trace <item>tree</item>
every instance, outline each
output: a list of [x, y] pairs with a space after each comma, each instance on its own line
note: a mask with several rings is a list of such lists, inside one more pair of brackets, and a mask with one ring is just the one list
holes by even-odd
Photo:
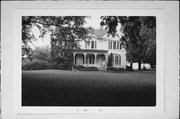
[[145, 50], [144, 49], [145, 54], [144, 52], [144, 57], [143, 62], [145, 63], [149, 63], [153, 69], [156, 64], [156, 39], [155, 41], [156, 37], [156, 31], [155, 27], [150, 28], [146, 25], [145, 25], [143, 26], [142, 27], [140, 34], [141, 38], [145, 41], [143, 45]]
[[32, 43], [33, 40], [37, 40], [34, 36], [31, 29], [34, 26], [38, 28], [41, 34], [39, 36], [43, 38], [46, 33], [48, 32], [51, 36], [51, 52], [52, 58], [54, 61], [59, 57], [64, 57], [64, 54], [66, 54], [64, 49], [69, 49], [78, 48], [78, 40], [81, 40], [86, 36], [87, 32], [85, 28], [81, 26], [85, 23], [85, 16], [23, 16], [22, 19], [22, 38], [23, 48], [22, 46], [23, 53], [21, 54], [25, 55], [29, 55], [31, 49], [28, 43]]
[[155, 60], [154, 58], [156, 51], [156, 18], [154, 17], [148, 16], [146, 17], [142, 16], [136, 17], [138, 16], [103, 16], [101, 17], [102, 21], [100, 24], [100, 25], [105, 26], [108, 31], [108, 33], [113, 35], [114, 36], [117, 31], [115, 30], [119, 22], [122, 26], [120, 30], [124, 35], [124, 37], [120, 40], [125, 43], [127, 52], [127, 60], [131, 63], [131, 67], [133, 62], [138, 62], [138, 69], [141, 70], [141, 63], [144, 62], [150, 63], [150, 61], [146, 59], [152, 58], [150, 59], [154, 60], [151, 62], [156, 62], [156, 58]]
[[113, 54], [111, 53], [108, 57], [107, 67], [111, 68], [113, 65]]
[[34, 58], [42, 60], [50, 61], [51, 59], [50, 50], [51, 49], [47, 46], [43, 47], [35, 47], [37, 48], [33, 51], [32, 56], [32, 58]]

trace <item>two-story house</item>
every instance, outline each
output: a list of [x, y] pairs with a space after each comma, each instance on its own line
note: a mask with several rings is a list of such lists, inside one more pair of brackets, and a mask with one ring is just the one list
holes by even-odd
[[108, 57], [112, 52], [113, 56], [113, 67], [122, 68], [126, 68], [126, 51], [120, 40], [122, 36], [121, 36], [117, 34], [113, 38], [112, 36], [107, 34], [107, 31], [100, 29], [92, 29], [88, 35], [88, 38], [79, 42], [80, 48], [81, 49], [77, 49], [73, 50], [74, 62], [74, 64], [78, 65], [82, 65], [88, 67], [95, 67], [103, 69], [106, 69], [107, 65]]

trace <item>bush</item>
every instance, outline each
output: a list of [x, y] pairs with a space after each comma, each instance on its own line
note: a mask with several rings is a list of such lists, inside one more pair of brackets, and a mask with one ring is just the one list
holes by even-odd
[[52, 63], [51, 65], [51, 69], [55, 69], [64, 70], [71, 70], [72, 69], [72, 65], [74, 65], [70, 62], [64, 62], [66, 63], [55, 64], [57, 63]]
[[59, 65], [58, 65], [55, 63], [51, 63], [51, 69], [59, 69]]
[[109, 71], [120, 71], [121, 72], [126, 70], [123, 68], [110, 67], [109, 67], [106, 69]]
[[113, 66], [113, 54], [111, 53], [108, 57], [107, 67], [109, 67], [109, 68]]
[[123, 68], [119, 68], [116, 70], [121, 71], [125, 71], [125, 69]]
[[126, 66], [126, 71], [133, 71], [133, 70], [130, 66]]
[[72, 65], [74, 65], [70, 62], [64, 62], [66, 63], [59, 64], [59, 69], [64, 70], [71, 70], [72, 69]]
[[88, 70], [87, 67], [80, 65], [73, 65], [73, 68], [78, 70], [81, 71], [87, 71]]
[[50, 64], [46, 61], [31, 61], [33, 62], [28, 63], [21, 68], [24, 70], [36, 70], [49, 69], [51, 68]]
[[98, 71], [97, 67], [87, 67], [88, 69], [88, 71]]
[[74, 68], [80, 71], [98, 71], [97, 67], [87, 67], [80, 65], [73, 65]]

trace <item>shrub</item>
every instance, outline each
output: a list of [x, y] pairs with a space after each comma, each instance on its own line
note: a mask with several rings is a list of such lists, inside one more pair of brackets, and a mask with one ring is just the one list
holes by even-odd
[[74, 68], [80, 71], [87, 71], [87, 67], [80, 65], [73, 65], [73, 69]]
[[111, 53], [108, 57], [107, 67], [111, 68], [113, 65], [113, 54]]
[[125, 71], [125, 69], [123, 68], [119, 68], [116, 70], [121, 71]]
[[52, 63], [51, 65], [51, 69], [55, 69], [64, 70], [71, 70], [72, 69], [72, 65], [74, 65], [70, 62], [64, 62], [66, 63], [55, 64], [57, 63]]
[[51, 63], [51, 69], [59, 69], [59, 65], [58, 65], [55, 63]]
[[70, 62], [64, 62], [66, 63], [59, 64], [59, 69], [64, 70], [71, 70], [72, 69], [72, 65], [74, 65]]
[[98, 71], [97, 67], [87, 67], [88, 69], [88, 71]]
[[71, 62], [65, 62], [65, 66], [66, 70], [71, 70], [73, 65], [73, 63]]
[[51, 68], [49, 63], [46, 61], [33, 61], [29, 63], [28, 63], [21, 68], [24, 70], [36, 70], [49, 69]]
[[121, 72], [126, 70], [123, 68], [110, 67], [108, 67], [107, 70], [110, 71], [116, 71], [114, 72], [119, 71]]
[[132, 67], [128, 66], [126, 66], [126, 71], [133, 71]]
[[145, 70], [143, 71], [147, 70], [145, 66], [143, 66], [142, 70]]
[[80, 71], [98, 71], [97, 67], [86, 67], [82, 65], [73, 65], [73, 67]]

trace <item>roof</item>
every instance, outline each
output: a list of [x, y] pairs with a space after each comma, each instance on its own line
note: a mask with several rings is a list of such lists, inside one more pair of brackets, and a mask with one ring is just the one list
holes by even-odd
[[94, 29], [93, 31], [94, 35], [98, 38], [101, 38], [107, 34], [107, 31], [102, 29]]

